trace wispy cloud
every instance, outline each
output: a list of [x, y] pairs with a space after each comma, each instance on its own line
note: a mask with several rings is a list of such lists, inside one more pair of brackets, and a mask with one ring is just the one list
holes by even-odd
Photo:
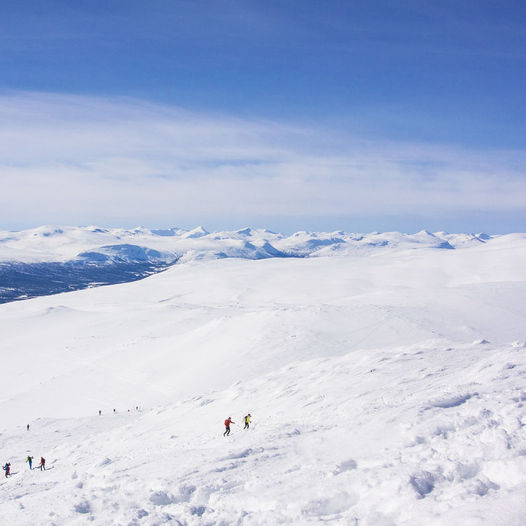
[[112, 99], [31, 93], [0, 95], [0, 220], [3, 225], [13, 228], [45, 223], [155, 224], [160, 225], [184, 224], [202, 216], [204, 222], [226, 222], [244, 224], [247, 218], [268, 217], [331, 217], [417, 214], [421, 216], [469, 212], [525, 211], [526, 205], [526, 153], [522, 151], [475, 151], [440, 145], [364, 141], [327, 129], [299, 126], [292, 123], [240, 119], [231, 116], [193, 113], [177, 108], [129, 99]]

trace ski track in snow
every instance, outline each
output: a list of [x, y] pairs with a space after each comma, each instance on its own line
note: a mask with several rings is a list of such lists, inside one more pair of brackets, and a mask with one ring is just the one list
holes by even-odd
[[[10, 460], [14, 475], [0, 480], [1, 515], [6, 524], [41, 525], [219, 525], [330, 524], [368, 526], [459, 525], [522, 525], [526, 523], [526, 310], [526, 243], [516, 238], [511, 243], [470, 247], [455, 251], [419, 250], [307, 260], [223, 261], [193, 262], [135, 283], [88, 290], [0, 306], [1, 355], [4, 378], [0, 391], [2, 464]], [[28, 454], [46, 457], [48, 471], [30, 470], [24, 460]], [[222, 422], [230, 414], [235, 422], [230, 436], [224, 439]], [[248, 411], [254, 416], [250, 430], [243, 431], [242, 418]]]

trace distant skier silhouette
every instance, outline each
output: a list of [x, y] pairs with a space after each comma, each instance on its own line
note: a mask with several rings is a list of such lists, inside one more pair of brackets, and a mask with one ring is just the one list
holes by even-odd
[[32, 465], [33, 457], [28, 455], [27, 460], [26, 458], [26, 462], [30, 465], [29, 466], [30, 471], [32, 469]]
[[8, 461], [3, 467], [2, 469], [5, 471], [5, 478], [9, 478], [8, 477], [10, 474], [10, 464]]
[[29, 431], [30, 427], [30, 426], [28, 423], [26, 427], [27, 431]]
[[45, 458], [41, 457], [40, 461], [40, 465], [39, 466], [41, 471], [44, 470], [46, 470], [45, 465]]
[[225, 431], [223, 436], [228, 436], [230, 433], [230, 424], [235, 424], [235, 421], [234, 423], [229, 415], [228, 419], [226, 419], [224, 423], [225, 427]]
[[98, 413], [99, 415], [100, 417], [101, 415], [101, 411], [100, 409]]
[[245, 426], [244, 424], [244, 429], [249, 429], [249, 425], [251, 421], [251, 415], [249, 412], [244, 418]]

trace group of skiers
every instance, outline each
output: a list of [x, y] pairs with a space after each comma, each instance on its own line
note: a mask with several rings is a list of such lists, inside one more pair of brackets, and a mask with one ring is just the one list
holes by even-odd
[[[8, 478], [11, 474], [11, 466], [10, 462], [6, 462], [6, 463], [2, 468], [5, 472], [5, 478]], [[29, 465], [29, 469], [31, 470], [33, 469], [32, 465], [34, 456], [27, 455], [26, 461]], [[46, 461], [44, 457], [41, 457], [39, 466], [41, 471], [46, 469], [45, 466]]]
[[[11, 474], [11, 464], [10, 462], [6, 462], [6, 464], [1, 468], [4, 470], [5, 474], [5, 478], [8, 478]], [[46, 461], [44, 457], [40, 457], [40, 464], [36, 467], [39, 467], [41, 471], [46, 470], [45, 465]], [[33, 456], [28, 455], [26, 459], [26, 463], [28, 463], [30, 471], [34, 468], [32, 467], [33, 461]], [[26, 424], [26, 430], [29, 431], [30, 429], [30, 424]]]
[[[46, 462], [44, 457], [41, 457], [39, 466], [41, 471], [46, 469], [45, 466], [45, 462]], [[30, 470], [33, 469], [32, 466], [33, 459], [34, 457], [28, 455], [26, 461], [29, 465]]]
[[[232, 420], [230, 416], [225, 420], [224, 424], [225, 426], [225, 431], [222, 436], [228, 436], [230, 433], [230, 425], [236, 423], [232, 421]], [[249, 429], [251, 421], [251, 415], [249, 412], [244, 418], [244, 429]]]
[[[231, 434], [230, 425], [235, 423], [230, 416], [224, 422], [225, 427], [225, 431], [222, 436], [227, 436]], [[251, 414], [249, 413], [244, 416], [244, 430], [249, 429], [251, 421]], [[6, 462], [2, 469], [5, 471], [5, 477], [8, 478], [11, 473], [11, 466], [10, 462]], [[41, 457], [40, 464], [36, 467], [39, 467], [41, 471], [46, 469], [45, 466], [46, 461], [44, 457]], [[28, 455], [25, 461], [29, 464], [29, 469], [32, 470], [33, 458], [33, 456]], [[29, 432], [29, 423], [26, 428]], [[99, 411], [99, 415], [101, 415], [101, 411]], [[138, 410], [138, 407], [135, 408]]]
[[[99, 409], [98, 414], [100, 417], [102, 414], [102, 410]], [[139, 411], [139, 406], [135, 406], [135, 410], [138, 411]], [[114, 407], [113, 409], [113, 413], [116, 414], [117, 412], [117, 411]], [[130, 410], [130, 409], [128, 409], [127, 411], [129, 414]]]

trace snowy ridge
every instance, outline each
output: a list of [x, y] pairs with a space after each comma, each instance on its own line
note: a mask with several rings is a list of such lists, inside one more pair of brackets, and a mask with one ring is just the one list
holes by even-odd
[[[86, 257], [82, 254], [101, 254], [100, 258], [113, 257], [108, 252], [112, 246], [115, 252], [119, 246], [128, 247], [128, 251], [154, 251], [153, 259], [161, 258], [165, 261], [218, 258], [231, 257], [251, 259], [292, 256], [302, 257], [339, 254], [343, 255], [354, 251], [384, 247], [411, 248], [419, 247], [440, 248], [453, 248], [471, 246], [487, 242], [499, 236], [489, 236], [485, 234], [457, 234], [421, 232], [414, 234], [404, 234], [396, 232], [383, 233], [355, 234], [342, 232], [322, 233], [301, 231], [288, 236], [263, 229], [248, 228], [232, 231], [210, 233], [201, 227], [188, 231], [176, 228], [161, 230], [138, 228], [129, 230], [92, 227], [65, 227], [43, 226], [38, 228], [17, 232], [0, 231], [0, 262], [63, 262]], [[130, 253], [132, 259], [136, 254]]]

